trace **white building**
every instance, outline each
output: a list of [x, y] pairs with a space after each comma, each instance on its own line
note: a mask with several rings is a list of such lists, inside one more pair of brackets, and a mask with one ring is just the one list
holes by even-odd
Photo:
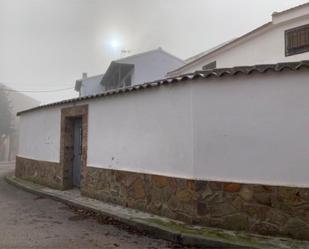
[[308, 218], [309, 190], [308, 150], [309, 146], [309, 83], [309, 61], [302, 62], [224, 69], [215, 69], [137, 85], [88, 97], [77, 98], [34, 108], [20, 113], [20, 140], [16, 166], [16, 177], [63, 190], [78, 187], [83, 195], [93, 198], [196, 224], [257, 233], [277, 235], [309, 240], [309, 222]]
[[251, 65], [262, 64], [271, 64], [281, 62], [288, 62], [305, 60], [309, 60], [309, 3], [308, 3], [280, 12], [273, 13], [271, 21], [256, 29], [244, 35], [188, 59], [187, 64], [175, 70], [168, 73], [168, 77], [193, 72], [197, 70]]
[[[296, 62], [296, 58], [302, 61], [308, 56], [309, 40], [307, 15], [309, 4], [273, 15], [273, 21], [250, 33], [215, 49], [173, 73], [190, 72], [184, 75], [164, 78], [164, 71], [169, 66], [183, 62], [159, 49], [112, 62], [105, 74], [94, 77], [89, 91], [96, 84], [103, 93], [49, 104], [20, 112], [20, 140], [15, 175], [19, 178], [62, 190], [78, 187], [84, 196], [167, 217], [196, 225], [200, 225], [309, 240], [309, 150], [309, 60]], [[225, 68], [191, 72], [213, 61], [220, 67], [250, 64], [268, 63], [263, 65]], [[91, 80], [84, 75], [84, 79], [77, 82], [77, 88], [84, 94], [83, 90]], [[286, 63], [269, 64], [272, 60]]]
[[77, 80], [75, 84], [75, 90], [78, 92], [80, 97], [84, 96], [93, 95], [100, 93], [104, 91], [104, 87], [100, 83], [102, 79], [104, 74], [97, 75], [89, 77], [88, 78], [87, 73], [83, 73], [82, 75], [82, 79]]
[[110, 90], [157, 80], [165, 77], [168, 72], [184, 65], [184, 61], [167, 52], [160, 48], [157, 49], [134, 55], [117, 60], [112, 62], [108, 68], [105, 74], [89, 77], [84, 72], [82, 79], [76, 81], [75, 90], [79, 92], [80, 97], [85, 96], [98, 94]]

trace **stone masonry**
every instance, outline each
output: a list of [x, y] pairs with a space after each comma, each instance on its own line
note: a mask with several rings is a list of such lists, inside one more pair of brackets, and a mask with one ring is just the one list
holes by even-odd
[[61, 167], [63, 171], [63, 184], [62, 189], [69, 189], [73, 187], [73, 151], [74, 147], [73, 138], [73, 125], [74, 119], [78, 118], [82, 118], [82, 155], [81, 178], [81, 185], [83, 184], [83, 180], [87, 172], [87, 167], [86, 163], [87, 161], [88, 139], [88, 105], [82, 105], [80, 106], [70, 107], [61, 109], [61, 128], [60, 157]]
[[79, 106], [64, 108], [61, 111], [61, 130], [60, 153], [60, 163], [51, 162], [29, 159], [17, 156], [16, 161], [15, 176], [23, 179], [28, 180], [51, 187], [62, 190], [73, 188], [73, 151], [74, 147], [73, 140], [73, 123], [76, 118], [82, 118], [82, 156], [81, 179], [81, 183], [83, 186], [84, 178], [87, 173], [86, 160], [87, 162], [88, 117], [88, 105], [81, 105]]
[[76, 118], [82, 118], [82, 125], [83, 129], [82, 141], [81, 191], [83, 195], [104, 201], [183, 221], [187, 223], [234, 230], [240, 230], [255, 233], [278, 236], [287, 236], [292, 238], [309, 240], [309, 189], [274, 186], [193, 180], [147, 174], [137, 173], [100, 168], [87, 167], [88, 105], [83, 105], [61, 109], [61, 138], [60, 163], [35, 160], [20, 157], [16, 158], [16, 172], [17, 177], [54, 188], [63, 190], [72, 188], [73, 150], [73, 123]]
[[83, 195], [132, 208], [141, 210], [175, 219], [184, 221], [191, 224], [197, 224], [234, 230], [243, 230], [255, 233], [278, 236], [287, 236], [292, 238], [309, 240], [309, 189], [246, 184], [200, 181], [161, 176], [87, 167], [87, 175], [81, 190]]
[[16, 177], [27, 180], [50, 187], [58, 189], [62, 189], [62, 182], [63, 177], [62, 173], [62, 169], [59, 163], [50, 162], [28, 159], [16, 156], [16, 164], [15, 173]]

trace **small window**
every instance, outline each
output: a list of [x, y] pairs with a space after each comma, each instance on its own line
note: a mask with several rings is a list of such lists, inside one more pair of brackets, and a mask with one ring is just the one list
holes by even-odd
[[214, 61], [202, 67], [203, 70], [211, 70], [216, 68], [216, 61]]
[[309, 25], [305, 25], [303, 26], [288, 30], [285, 33], [285, 56], [289, 56], [306, 52], [309, 52]]

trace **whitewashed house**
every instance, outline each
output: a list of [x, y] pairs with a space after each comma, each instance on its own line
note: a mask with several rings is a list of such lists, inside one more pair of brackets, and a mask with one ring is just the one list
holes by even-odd
[[281, 62], [288, 62], [305, 60], [309, 60], [309, 3], [308, 3], [280, 12], [273, 13], [271, 21], [256, 29], [242, 36], [219, 45], [214, 48], [192, 57], [188, 59], [186, 65], [180, 67], [168, 73], [168, 76], [174, 76], [191, 72], [198, 70], [229, 67], [263, 64], [271, 64]]
[[80, 97], [85, 96], [94, 95], [100, 93], [101, 93], [105, 90], [104, 86], [100, 84], [104, 74], [97, 75], [88, 77], [87, 73], [83, 73], [82, 75], [82, 79], [77, 80], [75, 84], [75, 91], [77, 91], [78, 92]]
[[121, 88], [152, 81], [159, 79], [164, 78], [168, 72], [184, 65], [184, 61], [171, 54], [166, 52], [161, 48], [152, 50], [120, 59], [112, 62], [104, 74], [88, 77], [84, 72], [82, 79], [76, 81], [75, 90], [79, 92], [80, 97], [102, 93], [102, 92], [118, 88]]
[[[63, 190], [79, 187], [82, 195], [100, 200], [194, 224], [265, 234], [291, 237], [296, 239], [309, 240], [309, 65], [307, 50], [309, 46], [307, 20], [308, 4], [275, 15], [272, 22], [245, 36], [214, 50], [213, 55], [207, 54], [178, 70], [189, 73], [166, 78], [160, 67], [163, 52], [158, 51], [126, 58], [112, 63], [104, 75], [98, 76], [98, 83], [103, 86], [102, 93], [48, 104], [20, 112], [20, 136], [19, 151], [16, 160], [16, 177]], [[220, 66], [233, 66], [229, 68], [208, 69], [191, 73], [191, 70], [201, 69], [214, 58]], [[169, 58], [163, 65], [169, 65], [170, 59], [182, 64], [177, 58]], [[283, 63], [269, 64], [273, 59]], [[228, 55], [234, 54], [234, 62]], [[146, 55], [153, 57], [144, 61]], [[151, 77], [164, 77], [155, 80]], [[263, 62], [267, 64], [252, 66]]]
[[63, 190], [79, 187], [82, 195], [168, 217], [190, 223], [229, 229], [309, 240], [309, 169], [309, 97], [309, 61], [238, 68], [209, 70], [112, 90], [95, 95], [57, 102], [20, 112], [20, 140], [15, 173], [16, 177]]

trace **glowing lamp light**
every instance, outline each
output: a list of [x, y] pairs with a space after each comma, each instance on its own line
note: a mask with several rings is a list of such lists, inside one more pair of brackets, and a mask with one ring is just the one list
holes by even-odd
[[111, 40], [110, 43], [111, 48], [115, 49], [120, 47], [121, 45], [120, 41], [115, 39], [116, 40]]

